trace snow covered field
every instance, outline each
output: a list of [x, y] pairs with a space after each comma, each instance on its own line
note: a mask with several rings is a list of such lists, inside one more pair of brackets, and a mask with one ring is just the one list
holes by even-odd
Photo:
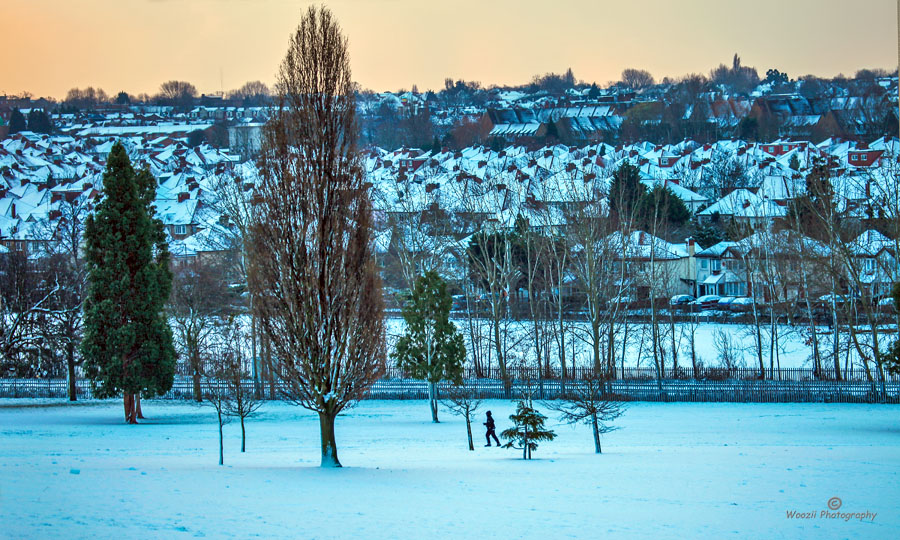
[[[754, 338], [751, 327], [747, 325], [704, 322], [696, 326], [695, 346], [698, 359], [708, 367], [720, 365], [719, 354], [715, 344], [716, 332], [725, 332], [732, 340], [739, 365], [755, 367], [758, 361], [753, 348]], [[806, 344], [806, 326], [779, 325], [779, 343], [775, 364], [783, 368], [812, 368], [811, 347]], [[632, 322], [630, 326], [625, 359], [625, 366], [651, 368], [652, 364], [648, 334], [641, 336], [646, 324]], [[574, 352], [578, 365], [590, 365], [592, 356], [588, 337], [588, 323], [583, 321], [568, 321], [567, 350], [570, 363]], [[531, 333], [533, 329], [531, 320], [511, 321], [508, 327], [509, 336], [508, 345], [514, 356], [536, 358]], [[687, 324], [677, 323], [675, 343], [681, 367], [690, 366], [690, 345]], [[402, 319], [388, 317], [386, 324], [389, 345], [404, 331], [405, 324]], [[466, 321], [462, 319], [453, 320], [464, 336], [469, 355], [473, 349]], [[827, 351], [831, 346], [831, 335], [826, 327], [819, 327], [820, 346]], [[490, 334], [489, 321], [485, 319], [478, 320], [486, 346], [490, 346]], [[766, 326], [763, 339], [765, 364], [769, 367], [769, 340]], [[556, 346], [551, 343], [549, 347], [554, 365], [557, 352]], [[663, 346], [670, 347], [671, 341], [667, 334]], [[890, 336], [881, 335], [882, 341], [889, 342]], [[850, 358], [856, 359], [855, 351], [850, 350]], [[664, 325], [663, 332], [669, 332], [668, 326]], [[846, 345], [842, 345], [842, 351], [846, 352]], [[621, 347], [621, 336], [617, 342]], [[864, 333], [862, 339], [869, 339]]]
[[[633, 404], [618, 422], [622, 429], [603, 436], [604, 454], [595, 456], [588, 427], [549, 424], [559, 434], [555, 442], [540, 445], [532, 462], [521, 461], [519, 451], [483, 447], [477, 438], [475, 452], [467, 451], [463, 420], [443, 412], [442, 424], [431, 425], [426, 401], [366, 401], [337, 420], [337, 437], [343, 470], [319, 469], [317, 418], [304, 410], [281, 403], [267, 404], [248, 425], [248, 453], [241, 455], [239, 426], [226, 425], [225, 467], [217, 466], [217, 431], [212, 410], [181, 402], [146, 401], [144, 425], [123, 426], [120, 401], [98, 401], [69, 405], [59, 401], [0, 400], [0, 537], [12, 538], [409, 538], [894, 538], [900, 523], [900, 409], [891, 406], [800, 404]], [[839, 512], [876, 513], [874, 520], [819, 518], [832, 496], [843, 500]], [[489, 401], [500, 431], [509, 426], [510, 401]], [[788, 519], [787, 511], [816, 512], [813, 519]], [[481, 435], [483, 407], [475, 427]]]

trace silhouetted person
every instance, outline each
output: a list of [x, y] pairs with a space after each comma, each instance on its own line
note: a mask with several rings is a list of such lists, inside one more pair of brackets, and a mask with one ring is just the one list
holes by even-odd
[[486, 435], [487, 444], [484, 446], [489, 447], [491, 446], [491, 438], [492, 436], [498, 448], [500, 444], [495, 432], [495, 423], [491, 413], [491, 411], [486, 411], [487, 420], [484, 424], [487, 430]]

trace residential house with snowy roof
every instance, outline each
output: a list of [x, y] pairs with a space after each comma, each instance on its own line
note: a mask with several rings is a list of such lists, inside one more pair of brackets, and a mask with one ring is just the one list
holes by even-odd
[[695, 295], [746, 296], [747, 292], [747, 275], [742, 253], [737, 242], [729, 241], [724, 241], [696, 252], [697, 291]]

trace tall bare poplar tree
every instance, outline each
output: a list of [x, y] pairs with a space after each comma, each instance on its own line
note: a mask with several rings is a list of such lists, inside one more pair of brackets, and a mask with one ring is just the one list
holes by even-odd
[[256, 219], [252, 228], [251, 259], [248, 278], [260, 327], [271, 345], [275, 373], [281, 378], [284, 397], [320, 415], [322, 467], [340, 467], [334, 430], [335, 416], [362, 397], [384, 367], [382, 301], [372, 250], [372, 216], [357, 144], [354, 89], [350, 71], [347, 41], [329, 9], [310, 7], [299, 24], [278, 74], [276, 89], [279, 105], [265, 131], [260, 161], [261, 179]]

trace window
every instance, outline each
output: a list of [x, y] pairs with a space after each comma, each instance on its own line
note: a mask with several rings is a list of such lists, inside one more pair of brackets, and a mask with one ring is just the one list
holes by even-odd
[[714, 271], [719, 271], [721, 262], [719, 259], [713, 259], [711, 262], [711, 269]]
[[701, 268], [703, 269], [707, 269], [708, 267], [708, 262], [706, 259], [702, 259], [701, 262]]
[[179, 235], [185, 235], [187, 232], [187, 227], [184, 225], [175, 225], [174, 228], [174, 233], [172, 234]]
[[789, 151], [789, 146], [787, 145], [783, 145], [782, 148], [783, 151], [785, 152]]

